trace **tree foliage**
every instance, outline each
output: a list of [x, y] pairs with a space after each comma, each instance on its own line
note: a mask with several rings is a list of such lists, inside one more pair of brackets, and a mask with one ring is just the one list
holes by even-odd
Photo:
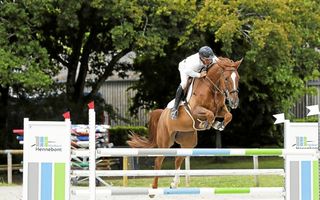
[[[225, 131], [224, 140], [228, 140], [230, 145], [238, 145], [239, 141], [244, 145], [258, 145], [281, 141], [281, 134], [274, 131], [272, 114], [279, 112], [289, 113], [291, 108], [296, 101], [306, 93], [314, 93], [315, 89], [306, 87], [308, 81], [319, 77], [319, 66], [320, 56], [319, 52], [320, 20], [320, 9], [316, 1], [310, 0], [306, 1], [302, 0], [293, 1], [274, 0], [276, 1], [260, 0], [253, 1], [247, 0], [209, 1], [205, 0], [189, 3], [190, 9], [194, 11], [187, 17], [192, 20], [187, 25], [183, 35], [177, 38], [179, 49], [186, 48], [195, 51], [202, 45], [210, 45], [219, 56], [225, 56], [235, 60], [245, 58], [239, 69], [241, 78], [240, 83], [240, 98], [241, 104], [239, 109], [233, 111], [234, 119], [229, 128]], [[140, 92], [135, 101], [142, 104], [145, 97], [150, 103], [150, 91]], [[179, 72], [172, 72], [172, 66], [167, 66], [167, 72], [176, 74], [176, 79], [172, 82], [177, 82]], [[174, 62], [176, 66], [181, 59], [177, 56]], [[141, 82], [148, 86], [151, 82], [145, 82], [142, 78]], [[257, 137], [252, 136], [258, 136], [260, 143], [255, 143]], [[150, 76], [142, 70], [144, 76]], [[163, 59], [158, 59], [159, 66]], [[157, 105], [166, 105], [162, 102]], [[180, 16], [175, 16], [178, 20]]]
[[[318, 76], [319, 52], [315, 49], [319, 47], [320, 10], [316, 1], [289, 1], [278, 0], [274, 1], [260, 0], [256, 1], [243, 0], [239, 1], [206, 1], [194, 19], [191, 27], [188, 32], [199, 31], [214, 34], [215, 42], [222, 42], [222, 52], [227, 56], [236, 57], [244, 57], [244, 62], [241, 68], [242, 76], [241, 81], [251, 94], [249, 99], [263, 101], [272, 98], [279, 110], [280, 109], [288, 110], [292, 105], [305, 91], [306, 80], [307, 81]], [[257, 82], [269, 89], [268, 93], [257, 86]], [[187, 33], [184, 38], [189, 37]], [[202, 20], [205, 18], [210, 20]]]
[[[153, 59], [158, 56], [165, 56], [164, 47], [170, 43], [169, 40], [170, 35], [182, 34], [185, 29], [180, 29], [185, 27], [178, 23], [189, 23], [188, 15], [178, 20], [171, 17], [172, 11], [182, 13], [189, 13], [186, 5], [178, 1], [173, 2], [164, 0], [134, 0], [130, 1], [120, 0], [113, 0], [106, 2], [98, 0], [72, 0], [68, 1], [56, 0], [48, 0], [44, 1], [37, 0], [33, 1], [24, 1], [17, 3], [24, 7], [26, 12], [34, 21], [32, 28], [35, 34], [32, 35], [47, 51], [51, 61], [53, 62], [54, 72], [63, 69], [67, 69], [66, 83], [63, 87], [62, 92], [66, 94], [67, 98], [66, 106], [76, 111], [83, 108], [86, 102], [90, 101], [97, 95], [98, 91], [105, 80], [116, 72], [121, 77], [126, 77], [126, 71], [132, 69], [132, 65], [128, 60], [124, 58], [128, 53], [134, 51], [137, 56], [136, 60]], [[85, 89], [87, 85], [90, 89]]]
[[101, 85], [114, 71], [123, 72], [131, 68], [126, 62], [119, 62], [121, 58], [131, 51], [135, 51], [140, 56], [144, 56], [152, 58], [154, 55], [163, 54], [162, 48], [167, 42], [166, 36], [169, 32], [165, 27], [166, 25], [161, 18], [162, 14], [157, 11], [167, 1], [137, 1], [139, 0], [127, 1], [117, 0], [105, 2], [96, 0], [90, 1], [83, 0], [79, 1], [47, 1], [44, 8], [38, 8], [43, 5], [42, 1], [38, 1], [39, 5], [34, 7], [29, 6], [31, 12], [38, 16], [42, 16], [39, 20], [38, 32], [41, 43], [48, 51], [51, 58], [55, 61], [57, 65], [68, 69], [66, 92], [71, 101], [82, 101], [86, 78], [91, 77], [91, 85], [92, 89], [86, 98], [89, 99], [96, 94]]
[[32, 29], [34, 22], [25, 10], [23, 5], [10, 1], [0, 1], [0, 110], [0, 141], [7, 141], [8, 133], [11, 131], [8, 124], [13, 122], [8, 121], [8, 116], [12, 112], [8, 108], [10, 101], [10, 97], [13, 93], [17, 97], [26, 96], [27, 93], [29, 97], [37, 94], [40, 91], [44, 92], [52, 82], [50, 75], [50, 66], [47, 52], [34, 37], [34, 33]]
[[[179, 61], [198, 50], [201, 45], [210, 45], [217, 55], [229, 57], [234, 60], [244, 58], [240, 70], [240, 108], [233, 111], [234, 119], [222, 138], [229, 141], [233, 145], [244, 138], [246, 144], [254, 144], [254, 133], [267, 143], [279, 138], [280, 134], [274, 135], [272, 114], [278, 112], [288, 112], [293, 103], [304, 94], [313, 91], [306, 87], [307, 81], [318, 77], [319, 53], [320, 8], [315, 0], [255, 0], [123, 0], [112, 0], [108, 1], [94, 0], [52, 0], [12, 1], [0, 1], [0, 83], [2, 106], [6, 107], [10, 88], [29, 97], [35, 94], [53, 94], [39, 89], [48, 87], [52, 82], [49, 76], [53, 77], [61, 69], [67, 69], [66, 83], [61, 90], [51, 85], [51, 92], [62, 92], [62, 97], [66, 103], [65, 107], [70, 107], [76, 112], [82, 110], [85, 103], [95, 98], [103, 82], [115, 72], [124, 78], [127, 70], [135, 70], [141, 73], [141, 79], [135, 88], [138, 92], [133, 107], [144, 106], [148, 108], [164, 107], [173, 95], [179, 82], [178, 67]], [[123, 57], [133, 50], [136, 54], [133, 66]], [[85, 86], [89, 87], [85, 94]], [[2, 118], [6, 118], [6, 114], [2, 114]]]
[[14, 3], [6, 3], [2, 2], [0, 8], [0, 78], [1, 88], [11, 87], [15, 88], [20, 87], [30, 90], [42, 87], [47, 87], [52, 81], [50, 77], [48, 76], [49, 62], [46, 49], [41, 47], [38, 41], [33, 36], [33, 30], [30, 26], [33, 22], [21, 5]]

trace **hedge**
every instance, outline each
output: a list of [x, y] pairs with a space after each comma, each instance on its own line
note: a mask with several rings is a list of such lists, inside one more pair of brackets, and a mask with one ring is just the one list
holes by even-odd
[[112, 127], [109, 129], [110, 137], [110, 142], [114, 144], [114, 146], [118, 147], [121, 146], [128, 146], [126, 142], [129, 138], [130, 131], [131, 132], [133, 132], [143, 136], [146, 136], [147, 134], [147, 128], [142, 126], [114, 126], [116, 127]]

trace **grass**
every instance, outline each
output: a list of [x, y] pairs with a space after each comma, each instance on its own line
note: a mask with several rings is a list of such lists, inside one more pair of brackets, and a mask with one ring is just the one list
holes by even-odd
[[[229, 157], [192, 157], [190, 160], [191, 165], [190, 168], [193, 169], [253, 169], [253, 161], [252, 157], [231, 156]], [[259, 157], [259, 169], [266, 169], [283, 168], [283, 158], [277, 157]], [[143, 169], [153, 169], [153, 158], [140, 158], [139, 160], [140, 168]], [[174, 158], [169, 157], [164, 160], [162, 169], [174, 169]], [[181, 167], [184, 168], [184, 165]]]
[[[215, 176], [213, 177], [191, 177], [190, 184], [188, 187], [256, 187], [255, 181], [253, 176]], [[284, 178], [280, 176], [259, 176], [259, 187], [282, 187], [284, 184]], [[152, 178], [129, 178], [128, 185], [130, 187], [150, 187], [153, 180]], [[159, 187], [168, 187], [173, 179], [166, 177], [161, 177], [159, 180]], [[114, 186], [123, 186], [122, 179], [116, 179], [112, 180], [108, 180], [106, 181]], [[185, 178], [181, 176], [180, 181], [180, 187], [187, 187], [185, 182]]]
[[[226, 157], [222, 158], [202, 157], [198, 157], [196, 158], [191, 158], [191, 169], [253, 169], [253, 164], [252, 157]], [[189, 187], [255, 187], [255, 176], [205, 176], [203, 177], [191, 177], [191, 181]], [[283, 169], [283, 159], [278, 157], [259, 157], [259, 169]], [[259, 176], [259, 187], [282, 187], [284, 184], [284, 178], [281, 176], [271, 175], [273, 176]], [[129, 177], [128, 186], [133, 187], [150, 187], [152, 182], [153, 178], [141, 178]], [[153, 166], [151, 166], [153, 159], [147, 158], [139, 158], [140, 169], [153, 169]], [[159, 187], [168, 187], [172, 181], [172, 177], [161, 177], [159, 180]], [[163, 169], [174, 169], [174, 158], [166, 158], [166, 159], [163, 165]], [[106, 181], [114, 186], [122, 186], [123, 182], [122, 178], [117, 179], [111, 178], [113, 179], [106, 179]], [[185, 178], [181, 176], [180, 181], [180, 187], [186, 187]]]
[[21, 185], [22, 183], [22, 173], [21, 173], [17, 171], [13, 171], [12, 178], [12, 182], [13, 180], [12, 184], [8, 184], [7, 181], [7, 172], [5, 171], [1, 171], [0, 174], [0, 187], [3, 186], [10, 186]]

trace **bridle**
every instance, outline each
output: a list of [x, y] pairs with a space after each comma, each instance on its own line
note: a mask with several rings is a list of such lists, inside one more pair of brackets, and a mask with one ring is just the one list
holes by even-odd
[[[234, 89], [229, 92], [227, 87], [224, 90], [218, 87], [218, 84], [213, 82], [207, 75], [204, 79], [209, 84], [208, 86], [215, 95], [216, 91], [218, 91], [220, 93], [225, 96], [229, 103], [231, 102], [230, 94], [235, 93], [239, 93], [239, 91], [238, 89]], [[217, 82], [220, 80], [221, 76], [223, 76], [223, 78], [226, 84], [226, 86], [228, 82], [225, 78], [224, 73], [226, 71], [235, 71], [237, 70], [233, 67], [223, 68], [218, 65], [222, 70], [221, 74]]]

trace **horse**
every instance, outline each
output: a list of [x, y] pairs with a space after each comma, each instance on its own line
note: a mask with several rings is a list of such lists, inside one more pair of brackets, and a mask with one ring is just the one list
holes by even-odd
[[[172, 120], [170, 116], [170, 108], [161, 109], [157, 109], [151, 112], [149, 116], [148, 131], [148, 138], [142, 137], [135, 133], [131, 133], [130, 138], [126, 143], [133, 148], [170, 148], [176, 142], [182, 148], [194, 148], [197, 144], [197, 131], [213, 128], [222, 131], [232, 119], [232, 115], [228, 109], [226, 102], [231, 109], [235, 109], [239, 106], [238, 89], [238, 84], [240, 77], [237, 71], [243, 59], [235, 62], [227, 58], [219, 57], [219, 61], [211, 66], [207, 71], [207, 75], [202, 78], [198, 78], [194, 79], [191, 97], [187, 105], [179, 106], [179, 114], [177, 120]], [[165, 156], [159, 156], [155, 158], [154, 170], [160, 170]], [[179, 170], [182, 163], [185, 157], [175, 157], [175, 169]], [[178, 187], [180, 177], [176, 175], [173, 180], [170, 186], [172, 188]], [[158, 176], [153, 179], [152, 188], [158, 188]], [[223, 118], [222, 122], [216, 121], [216, 117]]]

